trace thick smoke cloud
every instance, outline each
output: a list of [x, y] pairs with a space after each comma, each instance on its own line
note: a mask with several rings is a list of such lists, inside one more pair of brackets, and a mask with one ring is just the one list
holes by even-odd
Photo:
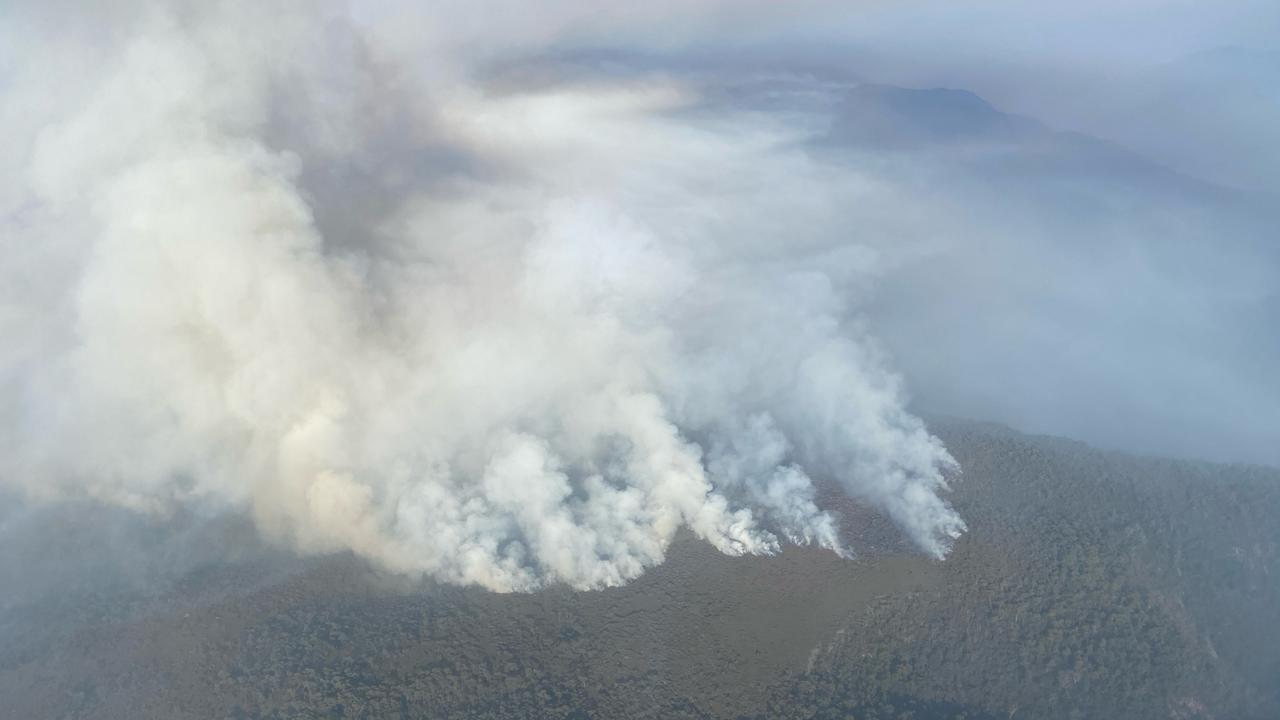
[[[262, 533], [301, 551], [351, 550], [395, 570], [508, 591], [561, 582], [583, 589], [622, 584], [657, 563], [681, 526], [729, 554], [776, 552], [782, 542], [812, 543], [843, 553], [836, 519], [816, 505], [814, 477], [828, 479], [891, 516], [925, 553], [941, 558], [965, 526], [941, 496], [954, 461], [905, 406], [899, 380], [856, 313], [879, 274], [920, 250], [908, 239], [880, 239], [871, 209], [903, 203], [893, 186], [806, 150], [813, 128], [802, 118], [718, 110], [695, 81], [658, 73], [577, 79], [516, 61], [552, 48], [567, 33], [602, 32], [597, 16], [567, 5], [505, 27], [469, 26], [446, 9], [425, 13], [400, 8], [204, 3], [88, 9], [35, 9], [10, 25], [4, 67], [3, 241], [0, 482], [37, 500], [88, 497], [156, 514], [189, 505], [249, 510]], [[624, 33], [652, 22], [656, 9], [621, 15]]]

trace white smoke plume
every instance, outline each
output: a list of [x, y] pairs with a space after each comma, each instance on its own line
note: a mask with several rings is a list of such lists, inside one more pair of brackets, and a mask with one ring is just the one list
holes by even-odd
[[[410, 12], [394, 5], [207, 3], [75, 7], [56, 4], [18, 15], [5, 31], [0, 122], [6, 137], [0, 191], [4, 258], [0, 280], [0, 482], [35, 498], [91, 497], [155, 513], [185, 502], [248, 509], [265, 535], [303, 551], [351, 550], [394, 570], [511, 592], [562, 582], [580, 589], [619, 585], [658, 563], [681, 526], [728, 554], [776, 552], [782, 542], [811, 543], [843, 553], [836, 519], [816, 505], [813, 476], [838, 481], [853, 497], [886, 511], [926, 553], [941, 558], [965, 526], [940, 496], [951, 457], [905, 408], [900, 383], [857, 318], [856, 305], [900, 248], [853, 223], [849, 207], [876, 207], [890, 191], [848, 169], [825, 165], [795, 143], [809, 128], [785, 117], [715, 111], [693, 80], [651, 75], [570, 80], [520, 67], [571, 32], [599, 31], [598, 14], [563, 4], [495, 28], [478, 21], [477, 3]], [[618, 33], [653, 22], [664, 7], [619, 17]]]

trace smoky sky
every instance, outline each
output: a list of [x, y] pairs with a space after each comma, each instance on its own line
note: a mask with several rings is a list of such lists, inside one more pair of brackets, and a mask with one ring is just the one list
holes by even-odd
[[[966, 527], [946, 498], [963, 471], [926, 427], [930, 413], [972, 416], [1133, 451], [1280, 463], [1277, 209], [1269, 87], [1276, 70], [1264, 4], [1223, 5], [1207, 15], [1150, 1], [1120, 13], [1099, 4], [1059, 13], [995, 4], [678, 3], [590, 6], [577, 3], [220, 3], [14, 4], [0, 61], [3, 264], [0, 294], [0, 484], [32, 503], [101, 502], [149, 515], [243, 513], [271, 543], [305, 552], [352, 551], [395, 571], [510, 592], [561, 583], [584, 589], [622, 584], [659, 562], [680, 527], [730, 554], [775, 552], [785, 543], [812, 543], [845, 554], [839, 518], [818, 505], [816, 487], [829, 482], [891, 518], [920, 550], [941, 560]], [[1027, 42], [1047, 22], [1074, 30], [1089, 41]], [[1133, 40], [1123, 28], [1159, 16], [1160, 39]], [[981, 29], [949, 47], [929, 38], [974, 22]], [[1062, 100], [1059, 92], [1079, 92], [1087, 111]]]
[[1132, 452], [1272, 464], [1280, 461], [1280, 383], [1274, 371], [1280, 356], [1277, 226], [1280, 184], [1280, 8], [1267, 2], [1185, 3], [1154, 0], [1124, 3], [1041, 4], [900, 2], [812, 8], [762, 29], [740, 29], [679, 50], [640, 48], [626, 62], [704, 72], [734, 89], [721, 94], [756, 110], [812, 114], [826, 124], [817, 151], [874, 175], [902, 192], [907, 204], [874, 214], [884, 236], [924, 241], [931, 248], [885, 277], [864, 309], [922, 411], [999, 420], [1029, 431], [1065, 435]]

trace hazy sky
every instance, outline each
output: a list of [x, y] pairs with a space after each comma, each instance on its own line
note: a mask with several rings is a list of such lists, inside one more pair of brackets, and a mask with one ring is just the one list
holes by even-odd
[[[719, 77], [792, 72], [816, 80], [890, 84], [917, 89], [951, 88], [972, 91], [1000, 111], [1042, 122], [1045, 133], [962, 155], [952, 150], [970, 140], [962, 131], [944, 143], [911, 149], [862, 147], [856, 163], [904, 183], [903, 235], [928, 236], [936, 251], [883, 280], [871, 316], [921, 408], [1006, 421], [1025, 430], [1071, 435], [1107, 447], [1228, 461], [1280, 463], [1280, 284], [1280, 240], [1280, 6], [1270, 2], [1151, 2], [1065, 4], [897, 2], [805, 6], [807, 11], [776, 22], [728, 24], [640, 44], [647, 60], [671, 67], [713, 68]], [[964, 108], [941, 97], [920, 101], [915, 111], [940, 123], [968, 121]], [[1012, 151], [1034, 156], [1055, 141], [1059, 157], [1032, 167], [1000, 167]], [[1050, 129], [1088, 135], [1050, 140]]]

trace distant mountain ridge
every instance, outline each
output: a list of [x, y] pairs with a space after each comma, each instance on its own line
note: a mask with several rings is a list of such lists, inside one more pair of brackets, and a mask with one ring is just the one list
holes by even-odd
[[1038, 120], [999, 112], [979, 96], [966, 90], [943, 88], [913, 89], [890, 85], [864, 83], [851, 88], [843, 95], [831, 133], [833, 139], [873, 144], [879, 147], [893, 147], [904, 143], [969, 141], [985, 139], [1006, 141], [1046, 132], [1047, 128]]

